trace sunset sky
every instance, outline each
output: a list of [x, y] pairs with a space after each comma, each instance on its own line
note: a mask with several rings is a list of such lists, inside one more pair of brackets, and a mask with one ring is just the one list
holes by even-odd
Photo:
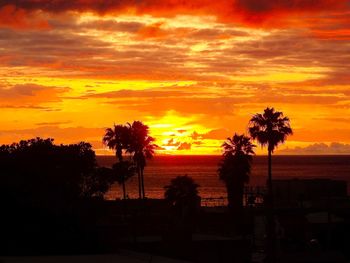
[[[350, 154], [350, 0], [118, 0], [82, 0], [74, 1], [52, 0], [0, 0], [0, 144], [36, 137], [53, 137], [57, 143], [75, 143], [83, 140], [92, 143], [98, 155], [108, 153], [101, 143], [104, 129], [113, 125], [140, 120], [148, 125], [160, 148], [159, 154], [220, 154], [222, 141], [235, 132], [242, 133], [247, 131], [247, 124], [252, 115], [269, 106], [284, 112], [290, 119], [295, 134], [276, 152], [280, 154]], [[266, 152], [258, 146], [258, 154]]]

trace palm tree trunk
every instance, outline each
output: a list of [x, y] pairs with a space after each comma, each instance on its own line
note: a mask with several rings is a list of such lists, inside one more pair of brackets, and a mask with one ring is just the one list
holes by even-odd
[[266, 208], [267, 212], [267, 249], [266, 253], [267, 261], [269, 263], [273, 263], [276, 261], [275, 254], [275, 227], [273, 211], [273, 198], [272, 177], [272, 150], [268, 149], [268, 171], [267, 192]]
[[123, 198], [125, 201], [126, 197], [126, 188], [125, 181], [125, 177], [124, 174], [122, 180], [123, 194]]
[[144, 183], [144, 172], [143, 174], [144, 168], [139, 169], [141, 170], [141, 182], [142, 194], [142, 198], [145, 198], [145, 194]]
[[273, 196], [272, 191], [272, 152], [269, 148], [268, 153], [268, 186], [267, 184], [268, 190], [267, 188], [268, 192], [269, 198], [271, 198], [269, 201], [270, 204], [272, 204], [272, 196]]
[[243, 190], [240, 188], [236, 186], [231, 186], [230, 189], [227, 189], [228, 195], [228, 205], [229, 209], [235, 213], [238, 213], [242, 211], [243, 207]]
[[235, 200], [233, 192], [234, 192], [234, 189], [231, 188], [234, 188], [230, 185], [227, 185], [226, 187], [227, 191], [227, 195], [228, 207], [231, 213], [234, 209], [234, 202]]
[[139, 198], [140, 200], [142, 198], [141, 191], [141, 174], [140, 169], [141, 168], [137, 167], [138, 177], [138, 184]]

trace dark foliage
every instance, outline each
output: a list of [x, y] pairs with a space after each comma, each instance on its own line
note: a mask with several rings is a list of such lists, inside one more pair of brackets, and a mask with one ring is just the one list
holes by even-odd
[[[103, 198], [103, 194], [107, 191], [113, 180], [111, 169], [97, 167], [94, 152], [89, 144], [84, 142], [68, 145], [55, 145], [52, 139], [37, 138], [8, 145], [1, 145], [0, 150], [0, 204], [3, 215], [0, 220], [2, 235], [2, 241], [6, 244], [1, 244], [2, 254], [11, 253], [15, 254], [30, 253], [40, 250], [40, 253], [52, 252], [56, 249], [61, 252], [65, 251], [63, 246], [67, 249], [78, 247], [79, 232], [77, 221], [78, 217], [75, 210], [76, 205], [84, 200], [94, 198]], [[70, 244], [77, 241], [75, 245]]]
[[198, 210], [200, 203], [200, 198], [198, 194], [198, 189], [199, 185], [195, 183], [193, 179], [186, 175], [184, 176], [177, 176], [176, 178], [172, 179], [170, 184], [164, 187], [165, 191], [164, 196], [166, 200], [170, 205], [172, 209], [171, 217], [169, 221], [170, 223], [168, 237], [170, 241], [180, 242], [184, 242], [192, 240], [192, 233], [195, 228], [197, 221]]
[[155, 139], [149, 135], [149, 127], [141, 122], [139, 121], [135, 121], [131, 124], [129, 124], [130, 134], [130, 138], [131, 138], [129, 147], [128, 147], [127, 151], [133, 155], [133, 159], [136, 165], [138, 175], [139, 183], [139, 198], [146, 198], [144, 183], [144, 171], [146, 164], [146, 159], [152, 158], [154, 154], [154, 149], [157, 147], [154, 143]]
[[287, 137], [293, 133], [290, 126], [290, 122], [289, 118], [284, 116], [282, 112], [275, 111], [274, 108], [266, 108], [262, 114], [255, 114], [251, 119], [249, 125], [249, 132], [253, 139], [255, 139], [263, 146], [267, 146], [269, 151], [273, 152], [276, 147], [287, 139]]
[[199, 197], [198, 193], [198, 189], [199, 185], [195, 183], [193, 179], [186, 175], [184, 176], [177, 176], [176, 178], [172, 179], [170, 185], [165, 186], [165, 195], [164, 193], [165, 198], [171, 205], [176, 206], [181, 206], [185, 205], [190, 204], [197, 201]]
[[236, 211], [242, 208], [243, 204], [243, 196], [244, 184], [249, 182], [249, 176], [251, 169], [252, 155], [254, 154], [254, 150], [255, 145], [252, 144], [249, 137], [242, 135], [233, 134], [235, 135], [231, 138], [227, 138], [227, 139], [222, 146], [224, 151], [222, 161], [220, 162], [218, 171], [220, 180], [224, 182], [226, 186], [228, 198], [228, 204], [229, 208]]
[[266, 262], [273, 262], [275, 257], [275, 228], [273, 216], [273, 208], [274, 204], [272, 190], [272, 154], [277, 146], [282, 143], [284, 143], [288, 136], [293, 134], [290, 124], [289, 118], [284, 116], [283, 112], [279, 112], [272, 108], [267, 107], [262, 114], [258, 113], [252, 117], [249, 123], [249, 132], [253, 139], [256, 139], [261, 146], [267, 146], [268, 152], [268, 173], [267, 186], [268, 192], [265, 198], [265, 205], [268, 210], [267, 215], [267, 251]]
[[81, 197], [91, 197], [103, 195], [107, 190], [112, 180], [110, 171], [106, 168], [97, 168], [94, 152], [89, 143], [82, 142], [77, 144], [65, 145], [55, 145], [52, 139], [46, 139], [37, 138], [8, 145], [3, 145], [0, 147], [1, 187], [10, 194], [15, 196], [16, 199], [23, 200], [27, 202], [36, 200], [40, 203], [47, 202], [48, 206], [52, 206], [52, 201], [67, 202], [75, 200]]
[[[118, 162], [114, 168], [118, 181], [122, 185], [124, 200], [126, 197], [126, 181], [135, 174], [137, 173], [139, 186], [139, 198], [145, 198], [144, 175], [144, 171], [146, 164], [146, 159], [153, 157], [156, 146], [154, 143], [155, 139], [149, 135], [149, 127], [140, 121], [135, 121], [131, 124], [129, 123], [126, 125], [114, 125], [114, 127], [106, 129], [103, 139], [104, 144], [115, 151]], [[133, 162], [124, 162], [123, 157], [125, 154], [129, 154]]]

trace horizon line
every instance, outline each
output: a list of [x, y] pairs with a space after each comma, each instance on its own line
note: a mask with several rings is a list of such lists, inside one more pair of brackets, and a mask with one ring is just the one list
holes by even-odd
[[[322, 153], [316, 154], [318, 153], [314, 154], [275, 154], [272, 156], [350, 156], [350, 153]], [[156, 154], [152, 157], [162, 156], [161, 157], [167, 156], [165, 157], [180, 156], [192, 157], [203, 156], [216, 156], [220, 157], [223, 155], [221, 154]], [[96, 154], [96, 156], [110, 156], [115, 157], [115, 155], [113, 154]], [[267, 156], [267, 154], [256, 154], [251, 156], [257, 156]]]

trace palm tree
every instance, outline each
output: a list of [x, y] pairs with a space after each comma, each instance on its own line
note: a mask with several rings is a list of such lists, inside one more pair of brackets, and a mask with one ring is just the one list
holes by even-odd
[[287, 138], [287, 136], [292, 134], [292, 130], [290, 126], [290, 122], [289, 118], [284, 116], [282, 112], [275, 111], [274, 108], [266, 108], [263, 114], [255, 114], [251, 119], [249, 123], [249, 132], [252, 138], [257, 140], [259, 144], [263, 146], [267, 146], [268, 150], [268, 194], [271, 199], [272, 197], [272, 170], [271, 166], [272, 162], [272, 154], [274, 150], [279, 144], [284, 142]]
[[123, 150], [127, 149], [130, 142], [130, 133], [128, 127], [123, 125], [114, 125], [114, 128], [107, 128], [104, 135], [103, 139], [103, 143], [111, 149], [115, 150], [116, 157], [120, 164], [114, 167], [114, 172], [116, 172], [117, 180], [118, 182], [122, 183], [123, 191], [123, 198], [126, 199], [126, 190], [125, 181], [131, 176], [130, 174], [132, 170], [126, 168], [126, 166], [129, 166], [128, 163], [123, 164]]
[[223, 154], [223, 159], [219, 165], [218, 174], [219, 172], [219, 177], [225, 184], [227, 189], [228, 201], [228, 205], [231, 211], [239, 212], [243, 206], [243, 198], [244, 184], [249, 182], [249, 176], [251, 169], [252, 156], [254, 152], [253, 148], [256, 146], [251, 143], [250, 138], [244, 135], [239, 135], [235, 133], [232, 138], [227, 138], [227, 140], [223, 143], [222, 147], [224, 151]]
[[129, 124], [130, 136], [130, 143], [127, 150], [129, 153], [133, 154], [133, 159], [136, 164], [137, 174], [138, 172], [139, 192], [139, 198], [145, 198], [144, 179], [144, 169], [146, 165], [146, 159], [152, 158], [154, 154], [154, 151], [157, 146], [153, 143], [155, 140], [153, 137], [149, 136], [149, 127], [140, 121], [135, 121], [131, 124]]
[[287, 138], [287, 136], [293, 134], [292, 130], [290, 126], [290, 122], [289, 118], [284, 116], [282, 112], [275, 111], [274, 108], [267, 107], [262, 114], [255, 114], [251, 119], [249, 123], [249, 132], [252, 138], [257, 140], [263, 147], [267, 145], [268, 153], [268, 161], [267, 200], [266, 204], [268, 209], [267, 220], [267, 258], [268, 262], [275, 262], [275, 243], [273, 211], [272, 166], [272, 154], [274, 150], [279, 144], [284, 142]]
[[130, 178], [135, 175], [136, 169], [134, 163], [129, 161], [122, 161], [114, 164], [112, 168], [117, 182], [122, 185], [123, 193], [123, 198], [125, 199], [127, 198], [126, 193], [126, 181]]
[[114, 125], [114, 127], [112, 128], [107, 128], [105, 132], [105, 134], [103, 138], [103, 143], [111, 149], [116, 151], [116, 156], [119, 161], [123, 161], [123, 150], [127, 148], [127, 146], [129, 143], [129, 139], [130, 137], [128, 127], [123, 125]]
[[177, 176], [176, 178], [172, 179], [170, 185], [168, 185], [164, 187], [165, 191], [164, 195], [165, 199], [166, 200], [173, 206], [178, 207], [187, 204], [192, 204], [199, 199], [198, 190], [199, 185], [194, 182], [194, 180], [190, 177], [186, 175], [183, 176]]

